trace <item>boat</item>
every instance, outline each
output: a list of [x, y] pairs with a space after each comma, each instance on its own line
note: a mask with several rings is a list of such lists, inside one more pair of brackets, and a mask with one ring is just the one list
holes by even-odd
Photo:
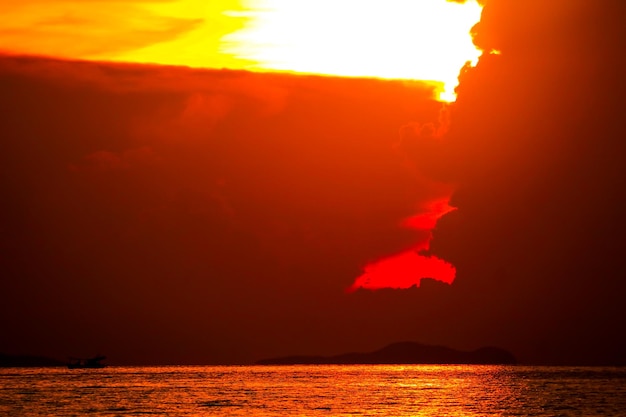
[[107, 357], [100, 355], [98, 355], [91, 358], [71, 358], [67, 365], [68, 369], [94, 369], [103, 368], [107, 366], [101, 362]]

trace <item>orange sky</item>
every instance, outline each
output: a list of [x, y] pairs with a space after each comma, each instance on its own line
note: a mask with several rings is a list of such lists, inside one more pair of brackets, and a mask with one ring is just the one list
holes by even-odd
[[345, 0], [338, 2], [303, 0], [298, 2], [279, 0], [232, 0], [216, 2], [203, 0], [147, 0], [125, 1], [27, 0], [19, 3], [3, 0], [0, 5], [3, 18], [0, 24], [0, 51], [79, 59], [138, 62], [213, 68], [293, 71], [334, 75], [413, 79], [445, 83], [441, 99], [453, 101], [453, 91], [459, 71], [468, 60], [475, 64], [480, 52], [473, 46], [469, 31], [480, 18], [481, 7], [473, 0], [465, 4], [440, 0], [395, 0], [391, 2]]
[[[152, 0], [117, 1], [51, 0], [29, 0], [14, 2], [9, 0], [0, 2], [0, 11], [4, 17], [0, 26], [0, 50], [11, 52], [71, 58], [96, 59], [117, 59], [133, 61], [132, 54], [151, 54], [151, 48], [157, 46], [162, 60], [171, 63], [186, 64], [201, 60], [216, 68], [233, 65], [229, 57], [217, 54], [220, 38], [241, 26], [241, 19], [225, 18], [222, 13], [230, 9], [237, 10], [239, 1], [233, 0], [216, 2], [199, 0], [164, 1]], [[203, 50], [199, 52], [199, 44]]]

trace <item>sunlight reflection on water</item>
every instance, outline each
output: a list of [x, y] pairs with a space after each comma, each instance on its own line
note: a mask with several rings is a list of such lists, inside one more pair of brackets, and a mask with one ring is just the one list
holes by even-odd
[[626, 409], [626, 368], [600, 368], [493, 366], [417, 366], [355, 365], [342, 366], [116, 367], [93, 370], [69, 370], [61, 368], [22, 369], [14, 368], [0, 370], [0, 416], [74, 416], [78, 415], [111, 416], [136, 415], [183, 416], [435, 416], [623, 416]]

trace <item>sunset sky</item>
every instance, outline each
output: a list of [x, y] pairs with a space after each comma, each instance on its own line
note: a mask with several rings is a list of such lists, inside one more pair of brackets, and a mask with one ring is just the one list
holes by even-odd
[[507, 348], [525, 363], [626, 363], [626, 268], [624, 264], [626, 149], [623, 115], [626, 5], [618, 0], [490, 0], [483, 3], [436, 0], [353, 1], [51, 0], [0, 1], [0, 325], [0, 352], [68, 357], [105, 353], [113, 364], [247, 363], [269, 356], [367, 351], [404, 339], [470, 350], [487, 344]]

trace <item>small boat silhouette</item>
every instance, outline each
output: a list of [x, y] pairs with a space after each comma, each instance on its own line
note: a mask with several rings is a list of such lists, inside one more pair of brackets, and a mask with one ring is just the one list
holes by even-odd
[[101, 362], [107, 357], [100, 355], [98, 355], [91, 358], [70, 358], [70, 362], [68, 362], [67, 367], [70, 369], [91, 369], [104, 368], [106, 365]]

